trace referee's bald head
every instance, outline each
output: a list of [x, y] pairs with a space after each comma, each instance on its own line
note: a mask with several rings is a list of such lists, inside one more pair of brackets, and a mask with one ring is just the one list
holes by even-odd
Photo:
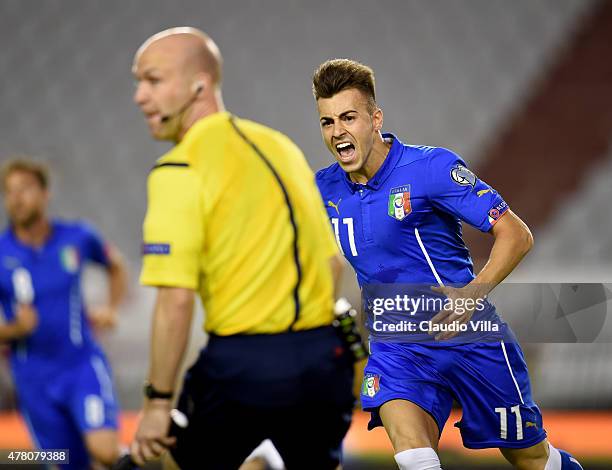
[[146, 40], [139, 48], [134, 56], [133, 71], [137, 68], [141, 58], [146, 55], [162, 56], [167, 64], [178, 67], [181, 72], [202, 73], [208, 74], [213, 85], [220, 85], [222, 78], [222, 66], [223, 60], [217, 44], [206, 34], [201, 30], [191, 27], [174, 27], [157, 33]]
[[143, 113], [153, 137], [159, 140], [167, 140], [179, 142], [188, 130], [199, 120], [211, 114], [224, 110], [221, 90], [222, 58], [219, 49], [213, 40], [202, 31], [189, 27], [175, 27], [160, 32], [147, 39], [138, 49], [134, 57], [132, 69], [137, 85], [133, 98]]

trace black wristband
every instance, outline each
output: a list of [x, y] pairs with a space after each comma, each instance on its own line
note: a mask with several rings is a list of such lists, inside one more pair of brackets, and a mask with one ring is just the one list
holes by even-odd
[[150, 382], [145, 382], [143, 390], [145, 397], [152, 399], [171, 399], [173, 395], [173, 391], [167, 392], [163, 392], [156, 389], [154, 387]]

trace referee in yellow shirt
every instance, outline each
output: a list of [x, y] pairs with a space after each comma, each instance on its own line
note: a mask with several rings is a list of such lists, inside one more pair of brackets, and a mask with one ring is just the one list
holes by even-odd
[[[157, 287], [151, 342], [151, 356], [143, 415], [131, 449], [134, 460], [140, 464], [160, 455], [167, 446], [181, 468], [235, 469], [262, 440], [270, 438], [282, 456], [288, 469], [334, 469], [340, 462], [342, 440], [349, 426], [354, 399], [352, 395], [352, 359], [332, 326], [334, 286], [342, 266], [313, 175], [300, 150], [286, 136], [262, 125], [236, 117], [225, 111], [220, 90], [222, 58], [215, 43], [199, 30], [184, 27], [168, 29], [149, 38], [137, 51], [132, 68], [138, 85], [133, 99], [142, 110], [154, 139], [174, 141], [175, 147], [158, 160], [148, 179], [148, 207], [144, 225], [142, 284]], [[195, 295], [200, 294], [206, 313], [204, 328], [211, 339], [185, 377], [178, 408], [189, 418], [188, 427], [167, 438], [176, 377], [188, 341]]]

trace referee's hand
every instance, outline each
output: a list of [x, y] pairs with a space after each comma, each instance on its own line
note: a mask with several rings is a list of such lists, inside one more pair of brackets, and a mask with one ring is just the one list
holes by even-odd
[[137, 431], [133, 442], [130, 449], [132, 460], [141, 467], [148, 461], [159, 458], [164, 451], [169, 447], [174, 445], [176, 441], [176, 437], [168, 437], [168, 433], [171, 420], [170, 413], [172, 405], [170, 400], [153, 399], [147, 400], [143, 409]]

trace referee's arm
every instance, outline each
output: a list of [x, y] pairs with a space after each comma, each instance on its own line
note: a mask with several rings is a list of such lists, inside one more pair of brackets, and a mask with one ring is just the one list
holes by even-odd
[[[154, 309], [154, 314], [151, 338], [150, 365], [148, 377], [148, 382], [159, 392], [172, 393], [179, 369], [182, 362], [188, 342], [192, 319], [195, 293], [193, 289], [174, 287], [158, 287], [156, 303]], [[172, 405], [172, 398], [164, 399], [153, 398], [145, 400], [141, 421], [131, 447], [131, 453], [133, 461], [142, 467], [146, 461], [159, 457], [167, 447], [173, 445], [176, 439], [168, 436], [170, 424], [170, 412]]]
[[179, 369], [188, 343], [193, 314], [195, 293], [192, 289], [173, 287], [159, 287], [154, 312], [151, 341], [151, 355], [148, 381], [157, 389], [163, 391], [173, 391]]
[[174, 444], [175, 438], [168, 437], [172, 399], [176, 378], [186, 350], [191, 327], [195, 293], [198, 289], [200, 270], [201, 250], [204, 244], [200, 181], [196, 174], [186, 166], [171, 166], [154, 169], [149, 177], [148, 207], [143, 228], [143, 267], [140, 283], [157, 288], [157, 296], [153, 314], [148, 382], [159, 395], [167, 397], [146, 399], [137, 432], [131, 447], [132, 459], [139, 465], [160, 455], [165, 448]]

